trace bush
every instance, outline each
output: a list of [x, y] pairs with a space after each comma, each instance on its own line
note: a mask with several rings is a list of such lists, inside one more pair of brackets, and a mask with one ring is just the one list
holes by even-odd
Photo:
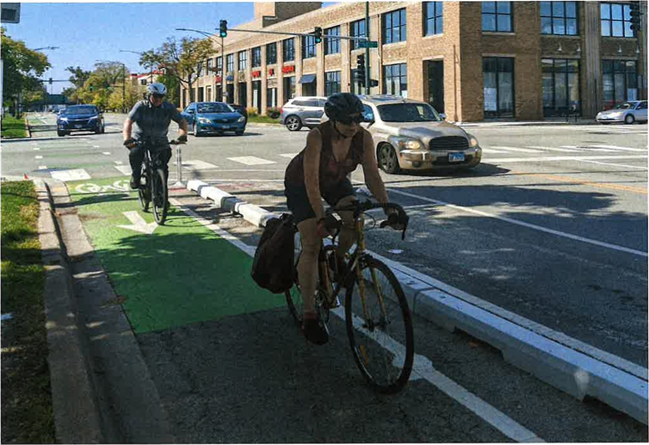
[[246, 109], [248, 116], [249, 117], [253, 117], [258, 116], [258, 111], [256, 107], [250, 107]]
[[277, 108], [269, 108], [267, 111], [267, 115], [271, 118], [275, 119], [279, 118], [281, 113], [279, 109]]

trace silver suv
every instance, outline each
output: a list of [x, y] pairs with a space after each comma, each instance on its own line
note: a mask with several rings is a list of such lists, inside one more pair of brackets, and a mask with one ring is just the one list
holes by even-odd
[[298, 131], [304, 126], [309, 128], [313, 128], [319, 124], [324, 113], [324, 107], [327, 97], [296, 97], [288, 101], [281, 109], [280, 122], [284, 125], [291, 131]]
[[476, 138], [457, 126], [447, 122], [428, 103], [402, 98], [398, 96], [366, 96], [359, 96], [364, 105], [364, 118], [366, 122], [362, 124], [372, 135], [376, 149], [378, 163], [381, 169], [388, 173], [394, 174], [402, 170], [451, 169], [476, 167], [481, 161], [482, 151]]

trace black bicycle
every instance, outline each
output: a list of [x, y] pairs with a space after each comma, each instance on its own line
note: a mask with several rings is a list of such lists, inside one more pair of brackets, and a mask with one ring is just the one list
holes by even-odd
[[[367, 201], [352, 203], [335, 211], [353, 211], [356, 236], [356, 247], [348, 256], [344, 265], [339, 266], [335, 258], [335, 235], [331, 245], [321, 245], [318, 263], [318, 284], [315, 297], [315, 306], [326, 328], [331, 310], [341, 306], [338, 297], [346, 288], [345, 309], [345, 319], [348, 337], [355, 361], [361, 372], [374, 389], [382, 393], [396, 393], [406, 385], [412, 371], [414, 356], [414, 336], [411, 315], [404, 291], [395, 275], [386, 264], [370, 255], [366, 250], [364, 231], [365, 222], [364, 213], [369, 210], [379, 208], [396, 210], [403, 225], [402, 239], [405, 238], [408, 218], [401, 206], [395, 203], [380, 204]], [[304, 304], [298, 280], [285, 295], [290, 312], [298, 326], [302, 323]], [[337, 226], [326, 225], [330, 229], [339, 229], [342, 225], [340, 220]], [[388, 220], [381, 223], [380, 228], [388, 226]]]
[[[138, 200], [143, 211], [147, 212], [151, 203], [156, 223], [163, 225], [166, 219], [169, 206], [168, 197], [167, 175], [165, 173], [165, 167], [164, 163], [159, 156], [159, 151], [151, 149], [160, 145], [152, 143], [150, 139], [143, 140], [134, 142], [134, 146], [139, 146], [144, 147], [144, 159], [142, 164], [141, 181], [138, 191]], [[185, 143], [173, 140], [168, 145], [179, 145]]]

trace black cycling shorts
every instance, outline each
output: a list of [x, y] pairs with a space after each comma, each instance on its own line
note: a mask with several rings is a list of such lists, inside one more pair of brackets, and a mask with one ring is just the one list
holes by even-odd
[[[287, 198], [287, 205], [294, 217], [294, 222], [297, 224], [309, 218], [315, 218], [315, 214], [310, 203], [306, 189], [305, 187], [287, 186], [285, 183], [285, 195]], [[354, 189], [349, 179], [345, 179], [333, 187], [323, 192], [321, 190], [322, 196], [329, 205], [333, 207], [341, 200], [346, 197], [355, 195]]]

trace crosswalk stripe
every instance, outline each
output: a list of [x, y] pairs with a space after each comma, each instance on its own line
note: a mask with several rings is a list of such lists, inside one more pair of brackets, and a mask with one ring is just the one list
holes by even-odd
[[91, 176], [83, 169], [73, 169], [67, 170], [54, 171], [50, 173], [52, 178], [60, 180], [65, 182], [68, 181], [80, 180], [91, 179]]
[[551, 151], [564, 152], [579, 152], [580, 150], [568, 148], [560, 148], [541, 146], [528, 146], [531, 148], [535, 148], [543, 150]]
[[47, 170], [47, 166], [43, 165], [42, 166], [38, 166], [38, 170]]
[[292, 159], [293, 158], [299, 154], [300, 153], [283, 153], [285, 154], [280, 154], [281, 157], [290, 158]]
[[229, 160], [246, 165], [264, 165], [275, 164], [276, 162], [256, 157], [252, 156], [245, 156], [247, 157], [242, 157], [226, 158]]
[[41, 149], [38, 147], [34, 147], [33, 149], [34, 151], [38, 151]]
[[542, 152], [540, 150], [532, 149], [521, 148], [517, 147], [501, 146], [493, 146], [490, 148], [500, 149], [508, 151], [518, 152], [533, 153], [538, 153]]
[[593, 145], [593, 147], [602, 148], [610, 148], [616, 150], [626, 151], [641, 152], [647, 152], [647, 149], [643, 149], [635, 148], [625, 147], [610, 145], [601, 145], [597, 144], [599, 145]]
[[35, 159], [38, 160], [43, 159], [43, 156], [35, 156]]
[[593, 147], [581, 147], [572, 145], [568, 145], [566, 146], [562, 146], [562, 148], [576, 149], [579, 151], [587, 151], [606, 152], [615, 152], [615, 150]]
[[193, 170], [204, 170], [215, 169], [219, 167], [217, 166], [203, 161], [197, 160], [191, 160], [189, 161], [183, 161], [182, 165], [184, 169]]
[[508, 153], [508, 152], [500, 150], [496, 150], [489, 148], [484, 148], [482, 149], [483, 153], [491, 154]]
[[102, 152], [103, 155], [111, 155], [111, 153], [109, 152]]
[[498, 159], [498, 158], [491, 160], [491, 162], [498, 163], [532, 162], [566, 161], [598, 160], [615, 159], [647, 159], [649, 156], [645, 155], [622, 155], [618, 156], [606, 155], [601, 156], [567, 156], [545, 157], [515, 158], [506, 158]]
[[123, 165], [115, 166], [115, 168], [123, 174], [123, 175], [130, 176], [132, 171], [130, 167], [131, 166]]

